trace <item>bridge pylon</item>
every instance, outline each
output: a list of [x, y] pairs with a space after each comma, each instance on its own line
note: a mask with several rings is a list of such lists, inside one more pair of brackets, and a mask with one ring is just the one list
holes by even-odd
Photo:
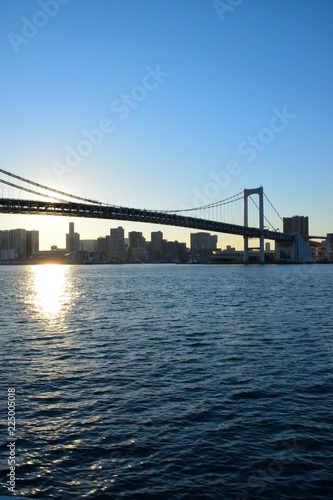
[[[260, 263], [264, 264], [265, 260], [264, 249], [264, 201], [263, 186], [258, 188], [250, 189], [244, 189], [244, 226], [248, 228], [248, 197], [253, 194], [258, 194], [259, 198], [259, 218], [260, 240]], [[248, 236], [244, 236], [244, 250], [243, 259], [244, 263], [248, 263]]]

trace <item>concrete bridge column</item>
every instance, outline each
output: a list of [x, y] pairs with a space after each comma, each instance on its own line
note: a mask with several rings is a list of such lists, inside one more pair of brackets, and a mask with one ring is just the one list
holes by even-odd
[[327, 260], [329, 263], [330, 259], [331, 247], [331, 242], [330, 238], [327, 238]]
[[261, 231], [260, 240], [260, 264], [264, 264], [265, 260], [264, 249], [264, 233], [263, 235], [264, 229], [264, 208], [263, 191], [263, 187], [262, 187], [258, 189], [259, 201], [259, 215], [260, 233]]
[[[248, 205], [246, 193], [247, 190], [244, 190], [244, 227], [248, 227]], [[244, 244], [243, 261], [244, 263], [248, 263], [248, 240], [249, 240], [248, 236], [244, 236]]]
[[[244, 189], [244, 227], [248, 227], [248, 197], [252, 194], [258, 194], [259, 198], [259, 218], [260, 240], [260, 263], [264, 264], [265, 259], [264, 250], [264, 208], [263, 191], [263, 187], [252, 189]], [[244, 250], [243, 259], [244, 263], [248, 263], [248, 236], [244, 236]]]

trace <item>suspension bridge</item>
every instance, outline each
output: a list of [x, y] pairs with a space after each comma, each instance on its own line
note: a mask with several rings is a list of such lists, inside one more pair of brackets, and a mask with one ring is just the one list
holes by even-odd
[[[169, 210], [162, 210], [142, 209], [105, 204], [95, 200], [78, 196], [52, 188], [0, 169], [1, 175], [17, 180], [14, 182], [0, 178], [0, 182], [9, 188], [11, 197], [2, 195], [0, 199], [0, 213], [7, 214], [21, 214], [78, 217], [147, 223], [182, 227], [192, 229], [243, 236], [244, 240], [244, 261], [247, 262], [249, 246], [249, 238], [259, 238], [260, 262], [264, 263], [264, 240], [274, 240], [278, 242], [295, 242], [295, 235], [281, 232], [277, 226], [282, 224], [283, 219], [261, 187], [253, 189], [247, 189], [223, 200], [193, 208]], [[21, 199], [21, 191], [29, 193], [31, 199]], [[237, 224], [235, 213], [242, 216], [242, 221]], [[20, 197], [12, 197], [13, 190], [19, 191]], [[258, 195], [259, 204], [254, 200], [253, 195]], [[269, 220], [266, 214], [268, 210], [270, 213]], [[236, 210], [232, 211], [231, 207], [237, 206]], [[242, 204], [241, 211], [238, 204]]]

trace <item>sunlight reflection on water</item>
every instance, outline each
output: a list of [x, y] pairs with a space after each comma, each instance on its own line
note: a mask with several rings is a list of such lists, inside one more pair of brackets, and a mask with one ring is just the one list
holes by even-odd
[[53, 264], [33, 266], [30, 269], [30, 275], [28, 291], [25, 302], [28, 307], [29, 313], [36, 318], [42, 320], [47, 324], [54, 323], [55, 319], [58, 322], [63, 321], [73, 307], [75, 302], [75, 292], [72, 280], [72, 271], [71, 266], [66, 266]]

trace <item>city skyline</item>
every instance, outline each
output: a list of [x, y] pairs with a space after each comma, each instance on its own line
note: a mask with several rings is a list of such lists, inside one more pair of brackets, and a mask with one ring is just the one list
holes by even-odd
[[[328, 233], [322, 241], [310, 241], [308, 233], [308, 216], [295, 216], [283, 220], [284, 231], [288, 230], [295, 235], [295, 244], [291, 241], [278, 242], [273, 250], [269, 241], [265, 242], [263, 253], [256, 247], [240, 250], [228, 245], [223, 249], [217, 246], [217, 235], [204, 231], [190, 233], [190, 248], [183, 242], [166, 240], [162, 231], [151, 231], [149, 240], [145, 238], [141, 231], [131, 231], [125, 236], [124, 227], [110, 228], [109, 234], [92, 239], [82, 239], [76, 231], [74, 222], [69, 222], [66, 238], [66, 245], [63, 249], [53, 244], [49, 250], [39, 248], [39, 230], [28, 231], [20, 228], [5, 230], [0, 230], [0, 263], [10, 263], [16, 260], [28, 263], [58, 262], [79, 264], [92, 263], [96, 264], [105, 263], [111, 264], [136, 263], [238, 263], [259, 262], [263, 263], [286, 262], [327, 262], [332, 261], [333, 239], [333, 233]], [[304, 236], [300, 236], [300, 230]]]
[[[67, 231], [64, 235], [65, 245], [52, 244], [50, 248], [38, 248], [42, 251], [46, 251], [54, 249], [65, 249], [70, 252], [74, 252], [84, 250], [82, 247], [82, 242], [97, 242], [97, 240], [101, 238], [110, 237], [112, 242], [112, 237], [116, 240], [121, 238], [131, 247], [131, 235], [133, 238], [142, 237], [143, 244], [153, 243], [158, 246], [162, 241], [170, 241], [165, 238], [164, 232], [160, 230], [150, 231], [149, 237], [145, 237], [141, 231], [130, 231], [126, 233], [122, 226], [112, 227], [109, 228], [109, 234], [100, 235], [96, 238], [82, 238], [80, 233], [76, 231], [75, 222], [72, 221], [66, 224], [68, 225]], [[202, 241], [208, 242], [207, 246], [216, 249], [217, 247], [217, 235], [213, 235], [208, 232], [198, 231], [196, 233], [189, 232], [190, 245], [187, 245], [187, 248], [191, 248], [200, 245]], [[23, 231], [27, 233], [33, 233], [37, 234], [38, 247], [40, 247], [39, 243], [41, 234], [39, 230], [36, 229], [30, 230], [23, 228], [10, 228], [0, 230], [0, 234], [18, 231]], [[196, 242], [196, 235], [201, 237], [198, 239], [199, 245]], [[88, 251], [94, 251], [96, 250], [90, 249]], [[116, 248], [114, 252], [118, 252]], [[133, 242], [138, 240], [134, 239]], [[136, 246], [134, 243], [132, 246]]]
[[[52, 13], [45, 0], [3, 1], [0, 5], [2, 24], [0, 52], [6, 76], [1, 82], [2, 121], [0, 127], [3, 144], [0, 154], [2, 168], [22, 176], [62, 190], [97, 199], [104, 203], [152, 209], [176, 209], [195, 206], [225, 198], [244, 189], [263, 185], [270, 198], [284, 217], [306, 212], [311, 220], [311, 232], [321, 235], [332, 231], [331, 212], [331, 188], [333, 177], [330, 149], [333, 75], [331, 61], [333, 3], [327, 0], [318, 1], [240, 2], [223, 13], [219, 2], [199, 2], [166, 3], [159, 0], [113, 2], [102, 0], [97, 4], [85, 0], [57, 2]], [[62, 238], [63, 223], [56, 219], [44, 219], [42, 246], [48, 246]], [[94, 221], [80, 221], [81, 234], [105, 233], [101, 226]], [[15, 224], [4, 218], [0, 226], [32, 227], [36, 225], [34, 219], [15, 218]], [[3, 196], [17, 196], [17, 191], [2, 185]], [[180, 233], [171, 228], [167, 238], [184, 240]], [[228, 243], [240, 247], [239, 239], [228, 239]]]
[[82, 239], [79, 233], [75, 231], [75, 222], [69, 222], [65, 248], [53, 245], [48, 250], [39, 248], [39, 231], [35, 230], [28, 231], [19, 228], [6, 230], [0, 230], [0, 262], [13, 261], [17, 260], [31, 262], [42, 259], [49, 258], [54, 261], [68, 259], [77, 263], [85, 263], [90, 255], [92, 263], [161, 262], [187, 262], [189, 258], [189, 252], [194, 256], [205, 258], [210, 257], [217, 248], [217, 236], [204, 232], [190, 233], [190, 249], [184, 242], [172, 241], [165, 239], [162, 231], [151, 231], [149, 241], [138, 231], [130, 231], [125, 238], [125, 232], [123, 227], [111, 228], [108, 235], [100, 236], [96, 239]]

